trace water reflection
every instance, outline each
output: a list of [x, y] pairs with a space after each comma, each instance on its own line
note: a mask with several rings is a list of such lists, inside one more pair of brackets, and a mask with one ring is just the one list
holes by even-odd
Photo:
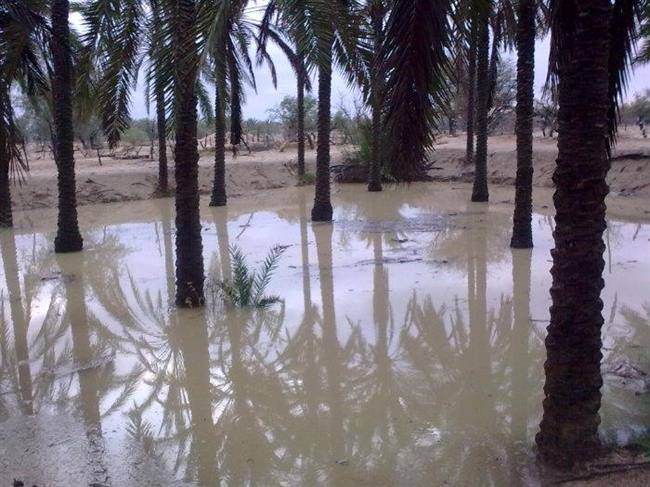
[[[275, 212], [256, 213], [253, 227], [241, 233], [251, 210], [213, 211], [204, 226], [205, 253], [209, 271], [205, 310], [175, 310], [173, 226], [168, 202], [156, 202], [157, 221], [104, 228], [89, 232], [89, 252], [55, 259], [46, 249], [47, 236], [0, 233], [5, 286], [2, 291], [0, 430], [8, 417], [66, 412], [75, 416], [85, 431], [94, 482], [113, 483], [124, 466], [116, 462], [111, 451], [127, 448], [154, 462], [171, 477], [200, 485], [427, 485], [445, 482], [458, 485], [502, 485], [524, 483], [536, 478], [530, 451], [540, 416], [544, 333], [548, 311], [548, 251], [553, 241], [547, 219], [536, 216], [539, 243], [535, 252], [507, 249], [509, 216], [494, 209], [487, 211], [470, 206], [465, 213], [438, 218], [431, 202], [405, 191], [387, 193], [395, 205], [387, 212], [368, 200], [341, 195], [343, 207], [336, 224], [310, 225], [305, 193], [297, 193], [291, 203]], [[612, 268], [604, 298], [611, 315], [604, 338], [603, 434], [610, 440], [627, 440], [643, 432], [650, 407], [643, 383], [620, 380], [620, 370], [647, 370], [650, 353], [650, 306], [634, 288], [650, 269], [641, 252], [650, 228], [614, 223], [610, 237]], [[223, 305], [212, 283], [231, 274], [227, 248], [233, 240], [258, 261], [274, 243], [289, 245], [271, 292], [285, 296], [285, 303], [267, 311], [236, 310]], [[353, 221], [375, 221], [370, 225], [354, 225]]]

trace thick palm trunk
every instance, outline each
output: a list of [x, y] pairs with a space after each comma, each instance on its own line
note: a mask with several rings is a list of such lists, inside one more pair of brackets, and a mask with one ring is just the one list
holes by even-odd
[[226, 184], [225, 177], [225, 153], [226, 131], [226, 104], [225, 100], [226, 88], [226, 80], [225, 73], [222, 68], [217, 68], [215, 73], [216, 77], [215, 100], [215, 157], [214, 178], [210, 206], [215, 207], [226, 206], [227, 202]]
[[477, 20], [475, 18], [471, 20], [472, 25], [468, 50], [468, 80], [467, 87], [468, 91], [467, 96], [466, 131], [467, 138], [466, 147], [466, 160], [467, 164], [472, 164], [474, 157], [474, 123], [476, 107], [475, 106], [476, 81], [477, 33]]
[[564, 48], [560, 62], [558, 154], [557, 165], [553, 178], [556, 188], [554, 199], [556, 210], [552, 274], [553, 278], [551, 317], [546, 344], [547, 350], [544, 414], [536, 440], [542, 459], [555, 464], [566, 465], [592, 457], [599, 448], [598, 431], [602, 381], [600, 369], [601, 355], [602, 302], [600, 296], [603, 286], [604, 253], [603, 233], [606, 227], [606, 213], [605, 198], [608, 192], [606, 177], [609, 167], [606, 145], [606, 133], [608, 125], [608, 88], [609, 32], [611, 12], [610, 0], [585, 0], [575, 4], [576, 11], [570, 19], [560, 19], [561, 24], [574, 26], [572, 32], [554, 32], [553, 35], [561, 35]]
[[175, 42], [176, 86], [175, 90], [176, 104], [176, 136], [175, 159], [176, 201], [176, 304], [183, 307], [192, 307], [204, 305], [204, 266], [203, 259], [198, 184], [197, 113], [197, 99], [195, 91], [196, 71], [198, 64], [198, 55], [195, 48], [194, 26], [196, 21], [195, 0], [181, 0], [178, 6], [175, 30]]
[[380, 6], [374, 6], [371, 15], [374, 41], [371, 80], [372, 126], [371, 157], [368, 178], [368, 190], [371, 192], [378, 192], [382, 191], [381, 137], [381, 116], [382, 92], [382, 86], [380, 74], [381, 66], [381, 47], [383, 44], [383, 12]]
[[332, 49], [330, 44], [327, 48], [327, 54], [319, 67], [318, 133], [316, 173], [315, 202], [312, 211], [312, 221], [331, 221], [333, 214], [330, 192], [330, 138], [331, 116], [331, 94], [332, 72]]
[[159, 177], [158, 188], [160, 193], [165, 194], [168, 192], [168, 163], [166, 151], [166, 117], [164, 95], [163, 87], [157, 87], [156, 92], [157, 129], [158, 135], [159, 157]]
[[304, 56], [300, 53], [299, 55], [297, 81], [297, 133], [298, 151], [297, 158], [298, 176], [301, 180], [305, 175], [305, 107], [304, 103], [305, 95], [305, 69]]
[[517, 100], [516, 119], [517, 165], [515, 206], [513, 221], [513, 234], [510, 247], [517, 248], [533, 248], [532, 227], [532, 195], [533, 161], [534, 74], [535, 34], [535, 15], [536, 5], [535, 0], [521, 0], [519, 3], [517, 41], [518, 60], [517, 65]]
[[74, 152], [73, 143], [74, 138], [72, 108], [72, 90], [73, 82], [69, 26], [68, 22], [69, 10], [69, 0], [53, 0], [51, 8], [51, 26], [53, 39], [51, 43], [51, 49], [53, 68], [52, 86], [53, 108], [53, 114], [56, 136], [55, 156], [58, 172], [58, 229], [55, 241], [55, 252], [62, 253], [81, 251], [83, 247], [83, 240], [79, 231], [77, 211]]
[[489, 40], [488, 17], [487, 13], [482, 13], [478, 16], [477, 37], [477, 126], [477, 139], [475, 159], [475, 169], [472, 202], [487, 202], [489, 198], [487, 179], [487, 153], [488, 123], [489, 81]]
[[[156, 85], [155, 90], [157, 123], [158, 143], [159, 150], [158, 163], [159, 176], [158, 185], [158, 191], [163, 195], [168, 192], [168, 166], [166, 136], [167, 123], [166, 119], [165, 100], [164, 88], [160, 77], [159, 68], [156, 68]], [[153, 27], [156, 36], [160, 36], [161, 26], [159, 7], [156, 2], [152, 2]]]

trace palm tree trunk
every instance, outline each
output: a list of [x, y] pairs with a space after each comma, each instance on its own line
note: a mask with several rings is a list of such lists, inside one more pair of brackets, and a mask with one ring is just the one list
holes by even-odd
[[83, 240], [79, 231], [77, 211], [74, 153], [73, 143], [74, 137], [72, 109], [72, 90], [73, 82], [69, 24], [69, 0], [53, 0], [51, 8], [51, 23], [52, 35], [51, 50], [53, 67], [52, 92], [54, 110], [53, 114], [56, 136], [56, 143], [55, 154], [58, 173], [58, 229], [55, 241], [55, 252], [62, 253], [81, 251], [83, 247]]
[[570, 19], [560, 17], [554, 36], [562, 36], [563, 52], [560, 60], [558, 153], [557, 166], [553, 177], [556, 187], [554, 199], [556, 209], [551, 292], [552, 302], [551, 319], [545, 344], [547, 349], [544, 413], [536, 440], [541, 458], [551, 463], [564, 466], [592, 457], [599, 449], [598, 427], [600, 422], [601, 388], [603, 383], [600, 369], [601, 355], [601, 329], [603, 324], [601, 292], [604, 286], [603, 233], [606, 227], [606, 196], [609, 190], [605, 179], [610, 166], [607, 153], [609, 36], [611, 5], [609, 0], [585, 0], [575, 3]]
[[493, 29], [493, 37], [489, 65], [489, 88], [488, 111], [494, 107], [496, 89], [498, 78], [499, 56], [499, 50], [502, 38], [502, 29], [501, 12], [496, 17]]
[[156, 88], [156, 101], [157, 123], [159, 154], [159, 176], [158, 189], [161, 194], [166, 194], [168, 191], [168, 163], [166, 151], [166, 118], [164, 94], [162, 86]]
[[304, 103], [305, 95], [305, 68], [304, 55], [298, 54], [297, 94], [297, 125], [298, 153], [297, 157], [298, 177], [302, 180], [305, 175], [305, 107]]
[[332, 72], [332, 47], [331, 43], [326, 48], [327, 54], [319, 67], [319, 77], [318, 124], [318, 134], [315, 195], [315, 202], [312, 211], [312, 220], [317, 222], [332, 221], [333, 209], [331, 204], [330, 187], [330, 138], [331, 116], [331, 94]]
[[371, 192], [382, 192], [381, 136], [381, 120], [382, 86], [380, 73], [381, 67], [381, 51], [383, 43], [383, 11], [382, 7], [378, 5], [374, 5], [371, 12], [371, 18], [374, 42], [371, 78], [372, 127], [371, 157], [368, 178], [368, 190]]
[[196, 75], [199, 60], [195, 47], [194, 26], [196, 22], [195, 0], [179, 0], [178, 5], [175, 32], [175, 63], [177, 68], [175, 93], [176, 103], [176, 134], [175, 157], [176, 203], [176, 302], [178, 306], [185, 307], [203, 306], [204, 302], [204, 266], [203, 259], [198, 184], [197, 116]]
[[6, 149], [6, 142], [2, 140], [3, 136], [2, 131], [0, 131], [0, 228], [12, 228], [13, 226], [10, 183], [9, 172], [9, 158]]
[[226, 78], [223, 66], [217, 68], [215, 74], [216, 78], [215, 99], [215, 159], [214, 178], [210, 206], [215, 207], [226, 206], [227, 202], [226, 184], [225, 177], [225, 153], [226, 131], [226, 117], [225, 112], [226, 104], [225, 100], [226, 88]]
[[517, 104], [516, 115], [517, 167], [515, 205], [513, 221], [513, 234], [510, 247], [517, 248], [533, 248], [532, 227], [532, 190], [533, 168], [533, 137], [534, 93], [535, 16], [536, 4], [534, 0], [521, 0], [519, 3], [517, 41], [518, 60], [517, 65]]
[[487, 146], [489, 82], [489, 71], [488, 67], [489, 55], [489, 25], [487, 12], [481, 12], [477, 19], [478, 24], [477, 29], [477, 125], [477, 139], [475, 159], [475, 166], [474, 183], [472, 197], [472, 202], [488, 202], [489, 196], [487, 182]]
[[10, 145], [9, 128], [5, 124], [6, 117], [4, 114], [8, 112], [11, 116], [11, 111], [9, 96], [9, 87], [3, 81], [0, 85], [0, 118], [0, 123], [4, 123], [0, 128], [0, 228], [13, 228], [13, 223], [11, 201], [10, 178], [10, 152], [9, 143]]
[[[158, 68], [156, 68], [156, 82], [155, 93], [156, 103], [157, 125], [159, 153], [158, 159], [159, 165], [159, 172], [158, 191], [163, 195], [168, 192], [168, 168], [166, 136], [167, 123], [166, 118], [164, 89]], [[156, 37], [160, 36], [161, 26], [159, 7], [155, 2], [151, 2], [154, 32]]]
[[472, 164], [474, 157], [474, 125], [475, 111], [476, 75], [476, 63], [477, 49], [476, 45], [477, 39], [477, 21], [474, 17], [471, 21], [472, 24], [468, 52], [468, 82], [466, 125], [467, 138], [466, 147], [466, 160], [467, 164]]

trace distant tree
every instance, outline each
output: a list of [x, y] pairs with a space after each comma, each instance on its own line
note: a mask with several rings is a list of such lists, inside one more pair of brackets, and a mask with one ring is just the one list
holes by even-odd
[[535, 100], [534, 105], [534, 114], [539, 120], [543, 136], [553, 137], [553, 133], [557, 131], [558, 121], [558, 102], [554, 93], [546, 91], [540, 100]]
[[496, 81], [492, 95], [491, 103], [491, 107], [488, 113], [488, 130], [491, 134], [509, 115], [513, 113], [516, 107], [517, 87], [517, 80], [515, 67], [512, 62], [499, 59], [497, 62], [496, 75]]
[[[271, 120], [281, 123], [286, 137], [293, 138], [297, 136], [299, 116], [298, 115], [298, 105], [296, 97], [290, 96], [285, 96], [278, 105], [272, 108], [267, 111]], [[310, 95], [306, 95], [304, 99], [305, 115], [305, 132], [311, 132], [316, 129], [317, 113], [318, 104], [316, 98]]]

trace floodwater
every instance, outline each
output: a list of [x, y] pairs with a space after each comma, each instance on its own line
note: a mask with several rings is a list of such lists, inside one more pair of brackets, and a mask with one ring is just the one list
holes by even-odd
[[[309, 223], [310, 189], [266, 193], [256, 200], [236, 200], [228, 210], [202, 208], [208, 303], [203, 310], [174, 310], [173, 202], [168, 199], [81, 209], [87, 250], [77, 255], [54, 256], [51, 214], [21, 214], [22, 230], [1, 233], [0, 370], [0, 484], [16, 478], [42, 486], [243, 485], [514, 485], [538, 483], [533, 447], [541, 411], [545, 328], [548, 322], [552, 220], [545, 212], [534, 214], [535, 251], [509, 250], [510, 204], [467, 204], [467, 191], [432, 190], [430, 185], [414, 185], [371, 196], [359, 187], [346, 187], [335, 194], [335, 225]], [[650, 373], [650, 296], [648, 292], [650, 223], [610, 219], [607, 233], [602, 424], [602, 438], [610, 444], [625, 443], [647, 432], [650, 402], [644, 371]], [[232, 309], [223, 303], [213, 284], [230, 275], [229, 245], [238, 245], [256, 267], [276, 243], [287, 247], [267, 293], [282, 296], [283, 302], [266, 311]]]

